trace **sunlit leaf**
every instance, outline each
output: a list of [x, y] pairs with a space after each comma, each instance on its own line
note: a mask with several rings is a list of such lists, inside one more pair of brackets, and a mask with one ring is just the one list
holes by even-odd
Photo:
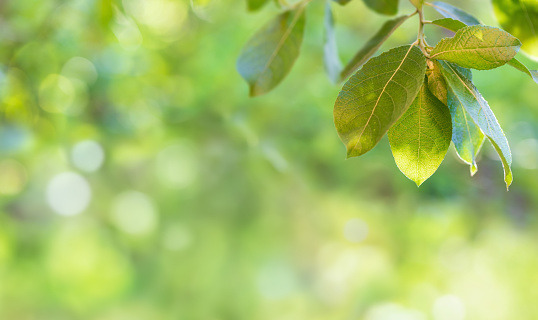
[[426, 59], [418, 47], [412, 46], [402, 46], [391, 50], [373, 58], [360, 70], [348, 80], [339, 94], [334, 107], [334, 120], [339, 136], [346, 146], [348, 158], [362, 155], [372, 149], [413, 102], [423, 82], [426, 69]]
[[446, 105], [440, 101], [429, 91], [426, 79], [416, 98], [407, 111], [392, 127], [388, 133], [389, 141], [395, 161], [398, 167], [405, 175], [419, 186], [435, 172], [443, 160], [449, 148], [452, 134], [451, 116]]
[[462, 105], [463, 109], [467, 112], [471, 119], [481, 130], [490, 141], [499, 155], [503, 165], [506, 185], [509, 187], [513, 179], [511, 169], [512, 157], [508, 142], [498, 122], [485, 99], [481, 95], [471, 81], [463, 75], [452, 65], [445, 62], [441, 62], [442, 67], [441, 70], [447, 82], [449, 90], [449, 106], [451, 102], [451, 93], [453, 93], [453, 100]]
[[466, 24], [458, 20], [450, 19], [452, 18], [442, 18], [444, 19], [439, 19], [432, 21], [432, 24], [439, 26], [457, 33], [458, 30], [467, 26]]
[[382, 27], [361, 49], [350, 61], [345, 67], [341, 75], [341, 79], [346, 79], [357, 70], [373, 56], [381, 46], [399, 26], [405, 22], [410, 16], [402, 16], [397, 18], [387, 21]]
[[327, 1], [325, 11], [325, 18], [324, 22], [325, 30], [324, 57], [324, 65], [327, 72], [332, 82], [337, 83], [340, 81], [340, 73], [342, 69], [342, 65], [339, 56], [338, 51], [337, 44], [334, 32], [334, 20], [330, 4], [331, 3]]
[[517, 53], [521, 44], [519, 40], [503, 30], [497, 28], [479, 25], [481, 26], [469, 26], [458, 30], [453, 38], [446, 38], [441, 40], [434, 48], [431, 52], [431, 58], [439, 60], [444, 60], [455, 63], [464, 68], [472, 68], [480, 70], [492, 69], [504, 65], [513, 58]]
[[522, 50], [531, 55], [538, 57], [538, 1], [534, 0], [492, 0], [495, 14], [501, 26], [506, 30], [511, 33], [522, 41]]
[[256, 33], [247, 43], [243, 49], [238, 59], [237, 68], [242, 77], [250, 84], [250, 96], [257, 96], [268, 92], [281, 82], [281, 81], [289, 72], [298, 56], [302, 42], [305, 22], [304, 6], [300, 6], [299, 8], [282, 13], [272, 20]]
[[450, 18], [461, 21], [467, 25], [476, 25], [480, 24], [480, 21], [470, 14], [461, 9], [444, 2], [436, 1], [430, 5], [443, 16], [446, 18]]
[[388, 15], [393, 15], [397, 14], [398, 10], [399, 0], [363, 0], [366, 5], [373, 10], [381, 14]]

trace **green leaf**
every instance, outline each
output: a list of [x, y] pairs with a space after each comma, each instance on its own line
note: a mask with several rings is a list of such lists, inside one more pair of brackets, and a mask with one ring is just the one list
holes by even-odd
[[249, 11], [256, 11], [262, 8], [269, 0], [247, 0], [247, 7]]
[[405, 175], [419, 186], [434, 173], [442, 162], [449, 148], [452, 134], [451, 116], [447, 107], [440, 101], [429, 91], [427, 79], [421, 88], [416, 98], [407, 111], [389, 131], [388, 134], [390, 144], [395, 161], [398, 167]]
[[397, 14], [398, 10], [399, 0], [363, 0], [366, 5], [373, 10], [381, 14], [388, 15], [393, 15]]
[[453, 38], [444, 38], [435, 46], [430, 55], [432, 59], [443, 60], [455, 63], [464, 68], [472, 68], [480, 70], [486, 70], [496, 68], [505, 64], [513, 58], [517, 53], [521, 44], [519, 40], [508, 33], [500, 29], [492, 27], [478, 25], [476, 26], [469, 26], [458, 30]]
[[404, 23], [410, 16], [401, 16], [391, 20], [387, 21], [382, 27], [361, 49], [350, 61], [343, 70], [341, 74], [341, 79], [346, 79], [350, 76], [372, 57], [382, 45], [398, 27]]
[[450, 18], [461, 21], [467, 25], [476, 25], [480, 24], [480, 21], [470, 14], [461, 9], [446, 3], [440, 1], [436, 1], [430, 5], [443, 16], [446, 18]]
[[435, 97], [445, 105], [447, 105], [447, 87], [446, 82], [441, 72], [439, 63], [436, 61], [428, 61], [428, 68], [427, 73], [428, 80], [427, 84], [430, 91]]
[[324, 65], [327, 73], [332, 82], [337, 83], [340, 81], [340, 73], [342, 69], [342, 65], [339, 57], [337, 45], [334, 32], [334, 21], [330, 3], [331, 2], [327, 1], [325, 11], [325, 18], [324, 22], [325, 30], [324, 58]]
[[426, 60], [420, 49], [415, 46], [402, 46], [391, 50], [373, 58], [360, 70], [348, 80], [339, 94], [334, 107], [334, 119], [336, 128], [341, 139], [347, 147], [347, 158], [362, 155], [370, 150], [376, 145], [389, 129], [401, 116], [413, 102], [422, 84], [426, 69]]
[[424, 0], [410, 0], [410, 1], [416, 8], [421, 9], [424, 3]]
[[515, 58], [514, 58], [507, 63], [507, 64], [515, 68], [520, 71], [525, 73], [528, 75], [538, 84], [538, 71], [536, 70], [530, 70], [523, 64], [518, 60]]
[[247, 43], [243, 49], [238, 59], [237, 66], [238, 71], [250, 86], [250, 95], [255, 96], [267, 93], [277, 85], [288, 74], [299, 54], [303, 37], [305, 21], [304, 6], [300, 6], [299, 8], [284, 12], [275, 18], [259, 30]]
[[439, 19], [432, 21], [432, 24], [439, 26], [452, 31], [456, 32], [460, 29], [466, 27], [467, 25], [460, 21], [449, 18], [442, 18], [444, 19]]
[[488, 104], [478, 91], [471, 81], [461, 74], [453, 65], [441, 61], [442, 68], [442, 72], [447, 82], [449, 90], [449, 106], [451, 103], [451, 94], [453, 93], [454, 100], [461, 104], [472, 120], [481, 130], [490, 141], [496, 150], [500, 157], [503, 165], [506, 185], [509, 187], [513, 179], [511, 169], [512, 158], [508, 142], [498, 122]]
[[511, 33], [522, 41], [522, 50], [531, 55], [538, 57], [538, 1], [534, 0], [492, 0], [495, 14], [501, 26], [506, 30]]

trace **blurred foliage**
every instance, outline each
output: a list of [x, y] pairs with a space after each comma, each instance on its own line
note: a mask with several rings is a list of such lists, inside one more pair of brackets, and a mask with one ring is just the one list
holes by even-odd
[[[535, 84], [511, 67], [475, 74], [475, 81], [490, 102], [513, 147], [515, 180], [508, 194], [500, 183], [499, 161], [493, 150], [485, 149], [476, 175], [473, 179], [451, 150], [438, 172], [419, 189], [400, 174], [391, 157], [387, 139], [365, 157], [349, 160], [332, 124], [332, 106], [339, 88], [330, 84], [322, 69], [323, 4], [320, 0], [308, 8], [305, 41], [297, 65], [283, 84], [264, 98], [248, 99], [248, 89], [234, 69], [240, 48], [261, 21], [268, 21], [278, 10], [272, 2], [260, 12], [248, 13], [246, 3], [214, 0], [126, 0], [122, 2], [109, 0], [38, 1], [22, 0], [0, 2], [0, 319], [96, 319], [100, 320], [145, 319], [453, 319], [534, 319], [538, 317], [537, 296], [538, 233], [538, 110]], [[335, 7], [336, 30], [344, 59], [349, 59], [386, 18], [368, 12], [361, 1], [351, 1], [346, 8]], [[465, 8], [489, 24], [495, 24], [488, 0], [450, 2]], [[412, 20], [394, 34], [380, 50], [410, 41], [417, 24]], [[446, 36], [432, 27], [425, 32], [435, 40]], [[413, 10], [406, 2], [401, 10]], [[522, 58], [532, 68], [537, 64]]]

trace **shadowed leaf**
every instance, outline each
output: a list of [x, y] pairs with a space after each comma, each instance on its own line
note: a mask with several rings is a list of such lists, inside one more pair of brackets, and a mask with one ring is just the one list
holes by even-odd
[[476, 25], [480, 24], [480, 21], [470, 14], [461, 9], [444, 2], [436, 1], [430, 5], [443, 16], [446, 18], [451, 18], [455, 20], [458, 20], [462, 22], [467, 25]]

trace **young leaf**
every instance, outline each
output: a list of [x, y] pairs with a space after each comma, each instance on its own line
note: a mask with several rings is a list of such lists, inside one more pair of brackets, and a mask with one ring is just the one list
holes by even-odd
[[413, 102], [423, 82], [426, 69], [426, 60], [420, 49], [415, 46], [402, 46], [391, 50], [373, 58], [360, 70], [348, 80], [339, 94], [334, 107], [334, 119], [336, 128], [341, 139], [346, 146], [348, 158], [362, 155], [370, 150], [376, 145], [389, 129], [401, 116]]
[[520, 71], [525, 73], [531, 77], [537, 84], [538, 82], [538, 71], [536, 70], [530, 70], [523, 64], [518, 60], [515, 58], [514, 58], [507, 63], [507, 64], [515, 68]]
[[436, 1], [430, 5], [443, 16], [446, 18], [450, 18], [461, 21], [467, 25], [476, 25], [480, 24], [480, 21], [468, 13], [461, 9], [440, 1]]
[[325, 30], [324, 58], [324, 65], [327, 72], [332, 82], [337, 83], [340, 81], [340, 73], [342, 69], [342, 65], [339, 56], [338, 52], [337, 45], [334, 33], [334, 21], [330, 3], [331, 2], [327, 1], [325, 11], [325, 18], [324, 22]]
[[457, 33], [458, 30], [467, 26], [466, 24], [458, 20], [450, 19], [452, 18], [442, 18], [444, 19], [439, 19], [432, 21], [432, 24], [439, 26]]
[[243, 49], [238, 59], [237, 66], [238, 71], [250, 86], [250, 95], [255, 96], [267, 93], [277, 85], [289, 72], [299, 54], [300, 48], [302, 41], [305, 22], [304, 6], [300, 6], [299, 8], [282, 13], [259, 30], [247, 43]]
[[399, 0], [363, 0], [366, 5], [373, 10], [381, 14], [388, 15], [393, 15], [397, 14], [398, 10]]
[[443, 39], [435, 46], [430, 55], [432, 59], [443, 60], [455, 63], [464, 68], [472, 68], [480, 70], [486, 70], [496, 68], [503, 65], [512, 59], [517, 53], [521, 44], [519, 40], [508, 33], [500, 29], [492, 27], [479, 25], [475, 26], [469, 26], [458, 30], [453, 38], [447, 38]]
[[410, 0], [410, 1], [417, 9], [421, 9], [424, 3], [424, 0]]
[[399, 26], [405, 22], [410, 16], [401, 16], [391, 20], [387, 21], [382, 27], [363, 47], [350, 61], [343, 70], [341, 74], [341, 79], [346, 79], [350, 76], [372, 57], [381, 46]]
[[511, 33], [522, 41], [522, 50], [533, 56], [538, 57], [538, 1], [534, 0], [492, 0], [495, 14], [500, 24], [503, 28]]
[[451, 116], [447, 107], [440, 101], [429, 91], [427, 80], [426, 79], [416, 98], [407, 111], [388, 132], [389, 141], [395, 161], [398, 167], [405, 175], [419, 186], [435, 172], [443, 160], [449, 148], [452, 134]]
[[258, 10], [264, 6], [268, 1], [269, 0], [247, 0], [247, 7], [249, 11], [254, 11]]
[[442, 72], [447, 82], [449, 90], [449, 105], [450, 103], [450, 94], [453, 93], [454, 99], [460, 103], [472, 120], [481, 130], [490, 141], [496, 150], [500, 157], [503, 165], [506, 185], [509, 187], [513, 179], [511, 169], [512, 158], [509, 146], [505, 136], [498, 122], [488, 104], [478, 91], [471, 81], [461, 74], [453, 65], [441, 61], [442, 68]]

